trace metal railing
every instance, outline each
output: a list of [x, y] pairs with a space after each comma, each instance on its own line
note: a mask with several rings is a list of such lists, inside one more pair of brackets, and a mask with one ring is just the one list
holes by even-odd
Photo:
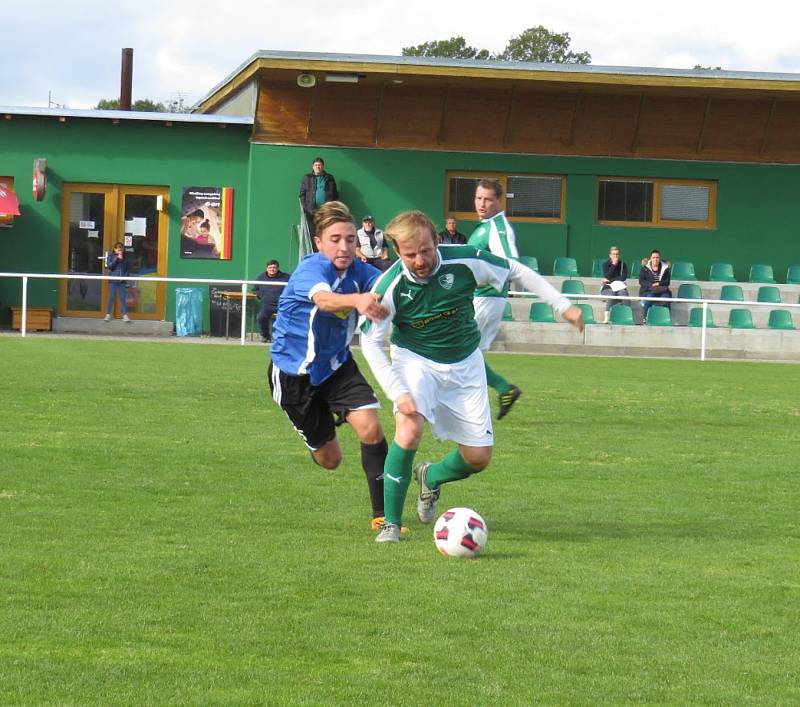
[[243, 280], [196, 278], [157, 277], [151, 276], [130, 276], [71, 274], [41, 273], [12, 273], [0, 272], [0, 278], [21, 278], [22, 282], [21, 315], [21, 336], [26, 337], [27, 319], [28, 280], [33, 279], [84, 280], [147, 282], [215, 284], [234, 285], [241, 285], [242, 306], [241, 329], [241, 344], [245, 345], [247, 318], [247, 285], [285, 286], [285, 282], [275, 283], [258, 280]]
[[[651, 302], [653, 306], [680, 303], [692, 304], [702, 307], [702, 320], [700, 328], [700, 361], [706, 361], [707, 339], [707, 321], [709, 305], [722, 305], [732, 308], [769, 307], [773, 309], [800, 309], [800, 303], [783, 303], [748, 301], [736, 301], [716, 299], [698, 299], [671, 297], [667, 298], [655, 298], [629, 295], [625, 296], [592, 294], [586, 293], [582, 294], [563, 294], [563, 296], [571, 300], [584, 300], [588, 299], [603, 300], [618, 300], [618, 304], [632, 301]], [[537, 298], [531, 293], [526, 291], [510, 290], [509, 295], [525, 299]]]

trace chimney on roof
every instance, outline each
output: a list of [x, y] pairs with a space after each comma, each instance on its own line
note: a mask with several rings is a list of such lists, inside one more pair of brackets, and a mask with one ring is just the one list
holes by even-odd
[[123, 48], [121, 60], [121, 80], [120, 91], [119, 110], [131, 111], [132, 82], [133, 60], [133, 48]]

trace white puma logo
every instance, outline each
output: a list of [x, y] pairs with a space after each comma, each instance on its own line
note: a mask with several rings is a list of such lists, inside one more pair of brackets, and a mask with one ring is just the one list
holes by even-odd
[[395, 477], [390, 474], [388, 472], [384, 473], [385, 477], [396, 483], [400, 484], [401, 482], [401, 478], [399, 477]]
[[409, 292], [403, 292], [398, 296], [402, 297], [406, 297], [411, 301], [413, 301], [413, 297], [411, 293]]

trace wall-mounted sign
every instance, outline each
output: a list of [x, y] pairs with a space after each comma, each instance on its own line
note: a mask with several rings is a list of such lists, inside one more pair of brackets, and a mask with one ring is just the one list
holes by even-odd
[[45, 198], [46, 190], [46, 159], [40, 158], [33, 161], [33, 181], [32, 186], [34, 199], [37, 201], [41, 201]]
[[181, 229], [181, 258], [231, 259], [232, 247], [232, 225], [233, 189], [229, 187], [184, 187], [183, 192]]

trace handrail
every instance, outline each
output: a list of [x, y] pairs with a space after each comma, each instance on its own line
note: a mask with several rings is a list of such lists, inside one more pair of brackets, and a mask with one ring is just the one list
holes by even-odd
[[0, 272], [0, 278], [22, 278], [21, 336], [26, 337], [27, 319], [27, 292], [29, 279], [50, 279], [65, 280], [76, 279], [80, 280], [133, 281], [176, 283], [223, 284], [234, 285], [241, 285], [242, 299], [241, 338], [241, 345], [245, 345], [247, 316], [247, 299], [246, 294], [248, 285], [285, 286], [285, 282], [273, 282], [258, 280], [238, 280], [214, 278], [180, 278], [143, 275], [135, 276], [97, 275], [83, 274], [41, 273], [18, 273]]

